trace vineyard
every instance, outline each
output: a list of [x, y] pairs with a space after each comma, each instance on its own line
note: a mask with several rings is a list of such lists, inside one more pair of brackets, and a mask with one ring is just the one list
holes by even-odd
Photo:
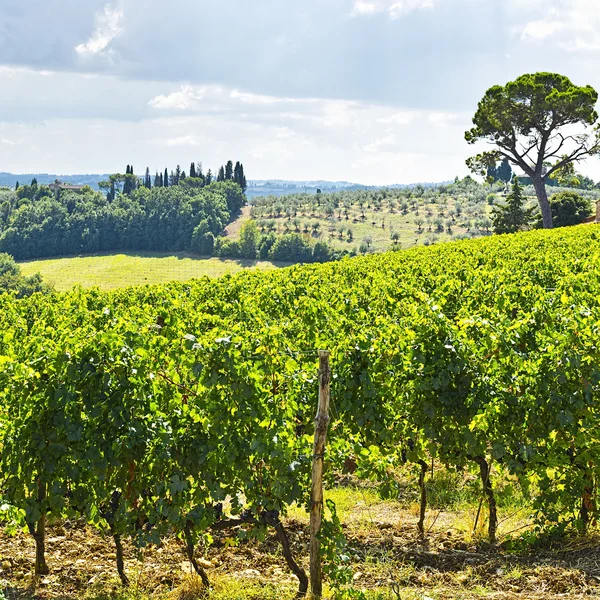
[[[281, 270], [107, 292], [77, 290], [58, 296], [0, 299], [0, 520], [8, 530], [26, 528], [36, 549], [35, 572], [43, 576], [55, 566], [45, 559], [47, 524], [79, 519], [113, 536], [115, 565], [124, 585], [128, 583], [123, 544], [144, 548], [179, 538], [205, 587], [211, 583], [198, 557], [221, 531], [230, 531], [240, 539], [262, 539], [273, 531], [297, 583], [299, 596], [307, 593], [306, 557], [293, 552], [283, 518], [298, 507], [309, 509], [320, 348], [329, 351], [331, 368], [331, 418], [324, 455], [326, 486], [343, 475], [372, 483], [384, 497], [395, 498], [403, 492], [400, 471], [410, 472], [421, 503], [416, 534], [425, 539], [428, 507], [425, 479], [433, 462], [464, 475], [477, 474], [483, 499], [480, 517], [491, 545], [499, 543], [497, 525], [503, 517], [496, 493], [500, 481], [514, 481], [528, 502], [530, 526], [513, 536], [514, 542], [581, 534], [595, 527], [599, 509], [597, 495], [600, 472], [600, 231], [593, 225], [467, 241]], [[321, 536], [324, 569], [331, 588], [341, 597], [356, 597], [342, 523], [333, 502], [329, 502]]]

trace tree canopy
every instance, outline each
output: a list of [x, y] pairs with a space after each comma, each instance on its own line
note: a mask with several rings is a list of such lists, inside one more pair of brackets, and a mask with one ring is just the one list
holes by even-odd
[[545, 186], [546, 179], [570, 163], [575, 163], [600, 152], [600, 140], [598, 127], [594, 127], [599, 117], [595, 109], [599, 94], [590, 86], [576, 86], [566, 76], [545, 72], [523, 75], [503, 86], [497, 85], [489, 89], [479, 103], [473, 119], [474, 127], [465, 133], [465, 138], [471, 145], [483, 140], [495, 146], [494, 150], [481, 153], [467, 160], [468, 166], [475, 172], [485, 175], [490, 164], [502, 159], [519, 168], [532, 179], [540, 207], [544, 227], [552, 228], [552, 216]]

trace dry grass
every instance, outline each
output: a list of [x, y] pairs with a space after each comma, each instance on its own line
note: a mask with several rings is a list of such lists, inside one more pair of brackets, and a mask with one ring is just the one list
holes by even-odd
[[[575, 540], [557, 550], [538, 551], [534, 554], [514, 554], [504, 551], [502, 545], [490, 547], [478, 532], [472, 532], [476, 504], [470, 504], [469, 509], [433, 508], [428, 511], [428, 533], [424, 541], [417, 536], [415, 504], [409, 496], [398, 501], [381, 499], [374, 489], [345, 485], [329, 491], [328, 496], [335, 501], [344, 524], [354, 575], [354, 589], [364, 593], [363, 600], [473, 599], [571, 599], [600, 597], [600, 540], [596, 537]], [[213, 587], [208, 593], [191, 570], [178, 540], [168, 539], [159, 546], [149, 546], [140, 555], [130, 546], [126, 546], [126, 568], [133, 586], [128, 590], [122, 590], [116, 575], [113, 544], [110, 537], [84, 526], [53, 524], [48, 530], [47, 555], [52, 574], [36, 582], [31, 575], [35, 547], [29, 536], [22, 532], [12, 538], [0, 533], [0, 586], [7, 600], [38, 598], [53, 600], [151, 600], [293, 600], [298, 583], [286, 566], [277, 540], [271, 531], [265, 542], [249, 541], [232, 544], [233, 531], [215, 535], [214, 544], [206, 551], [203, 561]], [[285, 522], [293, 550], [302, 567], [308, 568], [308, 520], [304, 509], [293, 507]], [[500, 520], [510, 515], [514, 508], [507, 504], [500, 509]], [[500, 532], [500, 541], [507, 538], [508, 526]], [[464, 503], [464, 491], [456, 490], [457, 497]]]

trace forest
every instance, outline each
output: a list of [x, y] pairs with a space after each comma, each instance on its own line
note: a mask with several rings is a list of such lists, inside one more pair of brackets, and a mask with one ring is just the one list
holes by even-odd
[[21, 186], [14, 192], [10, 190], [0, 191], [0, 251], [8, 253], [18, 260], [120, 250], [192, 251], [201, 254], [211, 253], [214, 239], [237, 214], [246, 200], [239, 185], [232, 181], [213, 182], [205, 186], [199, 185], [202, 180], [187, 178], [175, 186], [148, 189], [144, 186], [116, 194], [114, 199], [87, 187], [80, 191], [61, 191], [57, 196], [45, 186], [31, 185]]

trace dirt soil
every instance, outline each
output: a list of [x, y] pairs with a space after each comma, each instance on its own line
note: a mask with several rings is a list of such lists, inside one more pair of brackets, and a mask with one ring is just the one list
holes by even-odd
[[[379, 521], [370, 529], [348, 527], [346, 531], [354, 561], [355, 586], [366, 589], [389, 589], [394, 582], [402, 589], [420, 589], [426, 598], [429, 590], [437, 598], [600, 598], [600, 540], [588, 538], [577, 546], [529, 555], [514, 555], [481, 543], [479, 547], [467, 544], [450, 531], [430, 534], [424, 542], [419, 540], [412, 523], [400, 525]], [[11, 538], [0, 531], [0, 589], [12, 591], [15, 598], [24, 596], [53, 599], [79, 598], [92, 586], [101, 585], [107, 591], [119, 588], [112, 538], [83, 525], [49, 526], [47, 540], [47, 560], [51, 573], [36, 582], [33, 577], [34, 545], [31, 538], [22, 532]], [[232, 545], [235, 531], [215, 533], [215, 541], [201, 561], [209, 576], [215, 578], [229, 577], [279, 585], [287, 590], [296, 585], [296, 579], [287, 568], [275, 536], [270, 534], [265, 542], [250, 541]], [[180, 543], [170, 538], [158, 547], [152, 546], [139, 553], [130, 546], [126, 546], [126, 567], [131, 583], [148, 594], [165, 593], [178, 587], [191, 570]], [[306, 523], [290, 520], [285, 523], [293, 550], [300, 563], [307, 569], [308, 529]]]

